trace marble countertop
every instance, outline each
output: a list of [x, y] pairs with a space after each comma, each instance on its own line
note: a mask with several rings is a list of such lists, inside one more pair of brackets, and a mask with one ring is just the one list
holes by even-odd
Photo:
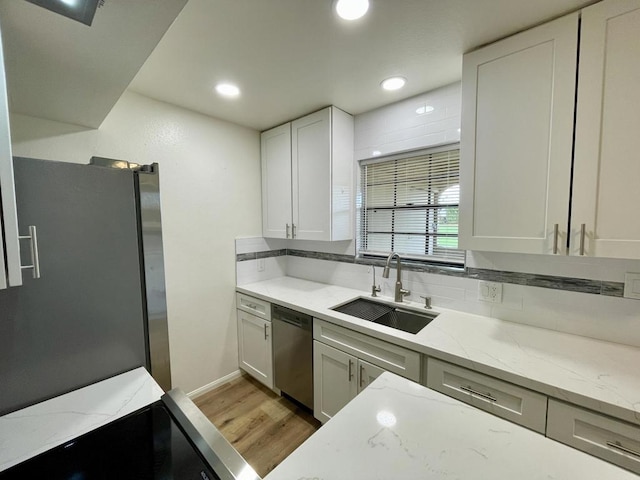
[[8, 468], [124, 416], [160, 399], [164, 393], [145, 369], [141, 367], [108, 379], [0, 417], [0, 472]]
[[[436, 307], [439, 316], [421, 331], [414, 335], [334, 311], [330, 309], [357, 297], [370, 297], [367, 292], [288, 277], [279, 278], [236, 287], [237, 291], [263, 299], [410, 349], [523, 386], [566, 401], [640, 425], [640, 378], [637, 368], [640, 363], [640, 349], [632, 347], [466, 313]], [[418, 303], [404, 302], [405, 306], [422, 308]]]
[[265, 480], [306, 479], [323, 480], [347, 478], [355, 480], [394, 479], [445, 479], [512, 480], [585, 479], [630, 480], [639, 478], [632, 473], [475, 408], [387, 372], [382, 375], [339, 412], [268, 475]]

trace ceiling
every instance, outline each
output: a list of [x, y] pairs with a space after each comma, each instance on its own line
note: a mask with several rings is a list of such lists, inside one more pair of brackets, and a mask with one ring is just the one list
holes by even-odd
[[[138, 93], [261, 131], [332, 103], [354, 115], [460, 80], [463, 52], [595, 2], [583, 0], [370, 0], [369, 13], [353, 23], [339, 19], [333, 12], [333, 0], [188, 0], [154, 0], [105, 0], [90, 28], [22, 0], [0, 0], [0, 20], [3, 31], [11, 111], [91, 127], [98, 127], [127, 86]], [[235, 82], [243, 93], [236, 99], [220, 98], [212, 89], [218, 81]], [[394, 93], [381, 90], [380, 82], [391, 75], [402, 75], [408, 79], [406, 87]]]
[[[189, 0], [183, 11], [141, 69], [129, 87], [136, 92], [255, 129], [264, 130], [330, 104], [356, 114], [454, 82], [461, 78], [462, 54], [474, 48], [594, 2], [575, 0], [371, 0], [368, 14], [360, 20], [349, 22], [339, 19], [333, 12], [333, 0]], [[212, 90], [218, 81], [232, 81], [240, 87], [242, 95], [235, 99], [221, 98]], [[380, 88], [380, 82], [391, 75], [403, 75], [408, 81], [403, 90], [387, 93]]]
[[95, 128], [99, 126], [179, 13], [187, 0], [105, 0], [104, 5], [98, 9], [90, 27], [23, 0], [0, 0], [0, 21], [4, 46], [10, 109], [13, 112]]

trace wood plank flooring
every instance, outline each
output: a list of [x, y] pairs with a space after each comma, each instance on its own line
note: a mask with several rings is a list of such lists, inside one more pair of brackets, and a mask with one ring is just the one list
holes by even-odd
[[277, 395], [249, 376], [243, 376], [221, 386], [214, 390], [194, 399], [195, 403], [261, 477], [265, 476], [322, 425], [312, 415], [287, 399]]

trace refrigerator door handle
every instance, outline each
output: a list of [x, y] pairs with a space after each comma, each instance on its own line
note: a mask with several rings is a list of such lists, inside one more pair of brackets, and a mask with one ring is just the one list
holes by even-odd
[[39, 254], [37, 236], [37, 231], [36, 226], [30, 224], [29, 229], [29, 235], [23, 236], [19, 236], [19, 240], [29, 239], [31, 254], [31, 265], [21, 265], [21, 269], [32, 269], [33, 273], [33, 278], [38, 280], [41, 276], [40, 271]]

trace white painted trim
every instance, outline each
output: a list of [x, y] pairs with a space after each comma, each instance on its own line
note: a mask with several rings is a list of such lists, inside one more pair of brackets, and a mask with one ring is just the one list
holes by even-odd
[[235, 371], [197, 389], [187, 394], [190, 399], [194, 399], [194, 398], [204, 394], [220, 386], [225, 383], [229, 382], [241, 376], [242, 373], [239, 369]]

